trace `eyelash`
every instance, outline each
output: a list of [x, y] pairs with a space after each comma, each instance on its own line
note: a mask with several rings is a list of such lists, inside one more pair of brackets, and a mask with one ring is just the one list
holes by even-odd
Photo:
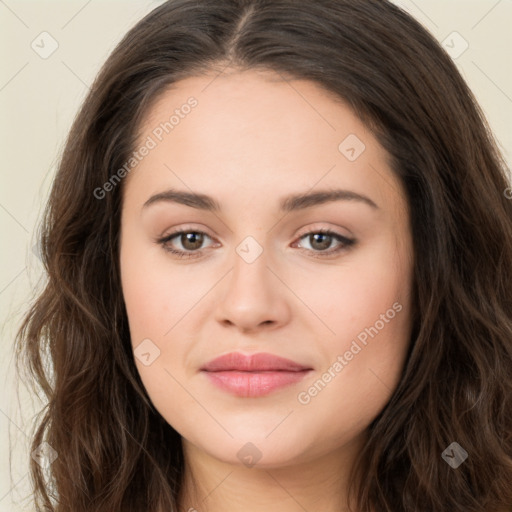
[[[299, 248], [304, 251], [309, 252], [313, 251], [316, 254], [312, 257], [324, 258], [348, 249], [356, 243], [356, 240], [348, 238], [328, 229], [322, 229], [314, 230], [301, 235], [298, 240], [300, 240], [314, 234], [321, 234], [330, 236], [342, 244], [341, 246], [335, 249], [331, 249], [324, 251], [315, 251], [311, 249]], [[171, 253], [175, 256], [180, 259], [196, 258], [201, 256], [201, 250], [191, 251], [183, 251], [170, 248], [168, 244], [172, 239], [180, 235], [191, 233], [205, 235], [210, 238], [208, 234], [202, 231], [190, 229], [188, 230], [179, 230], [156, 240], [163, 248], [167, 252]]]

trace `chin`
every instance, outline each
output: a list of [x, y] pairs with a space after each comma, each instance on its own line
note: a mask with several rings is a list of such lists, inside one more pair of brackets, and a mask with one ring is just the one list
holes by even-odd
[[[274, 432], [269, 435], [269, 430], [264, 431], [252, 429], [246, 429], [242, 432], [230, 431], [234, 438], [225, 433], [214, 436], [183, 436], [198, 449], [206, 453], [210, 456], [225, 463], [250, 468], [271, 469], [305, 462], [309, 458], [308, 454], [311, 437], [304, 435], [303, 437], [296, 431], [292, 437], [285, 429], [280, 437]], [[197, 441], [193, 437], [200, 437]]]

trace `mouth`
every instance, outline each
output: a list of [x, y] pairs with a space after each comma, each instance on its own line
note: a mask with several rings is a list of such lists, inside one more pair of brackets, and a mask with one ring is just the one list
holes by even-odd
[[284, 387], [297, 383], [313, 370], [312, 368], [281, 357], [266, 353], [259, 353], [248, 356], [240, 353], [229, 353], [211, 361], [201, 368], [201, 372], [206, 375], [210, 382], [224, 391], [240, 397], [255, 397], [264, 396]]

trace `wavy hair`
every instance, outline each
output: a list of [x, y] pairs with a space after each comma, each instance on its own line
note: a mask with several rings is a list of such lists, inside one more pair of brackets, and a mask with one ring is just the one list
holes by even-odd
[[[169, 0], [151, 11], [126, 34], [100, 70], [70, 130], [39, 229], [41, 250], [46, 276], [44, 289], [35, 297], [16, 335], [16, 364], [26, 371], [33, 388], [42, 390], [48, 400], [32, 433], [32, 450], [46, 442], [59, 455], [45, 471], [35, 460], [29, 461], [37, 511], [56, 512], [136, 512], [177, 511], [185, 466], [180, 436], [155, 410], [141, 382], [134, 361], [120, 281], [119, 236], [123, 182], [99, 200], [93, 192], [110, 180], [134, 150], [141, 121], [155, 100], [177, 80], [226, 68], [273, 70], [284, 78], [310, 79], [346, 102], [375, 135], [391, 157], [393, 170], [404, 186], [410, 211], [414, 252], [414, 323], [406, 362], [395, 393], [369, 427], [369, 440], [353, 470], [350, 489], [361, 511], [390, 512], [493, 512], [512, 507], [512, 206], [506, 165], [479, 106], [451, 59], [433, 37], [411, 16], [384, 0]], [[440, 455], [454, 441], [468, 452], [468, 458], [455, 470]]]

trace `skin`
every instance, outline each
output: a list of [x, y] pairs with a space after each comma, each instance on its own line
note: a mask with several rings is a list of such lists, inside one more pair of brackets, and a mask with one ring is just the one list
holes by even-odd
[[[150, 353], [159, 355], [148, 366], [134, 358], [141, 378], [156, 409], [181, 435], [186, 459], [185, 485], [180, 500], [180, 510], [245, 511], [347, 510], [347, 474], [366, 440], [367, 427], [386, 405], [399, 381], [410, 338], [413, 252], [408, 207], [403, 188], [391, 169], [387, 153], [349, 107], [312, 81], [284, 80], [272, 72], [228, 70], [221, 75], [207, 74], [179, 81], [153, 104], [140, 127], [140, 144], [192, 95], [199, 102], [140, 162], [124, 180], [120, 256], [122, 284], [134, 350], [145, 339], [151, 340]], [[213, 358], [234, 351], [272, 353], [314, 368], [312, 372], [300, 382], [261, 397], [237, 397], [215, 387], [198, 369]], [[286, 195], [341, 188], [351, 190], [372, 199], [377, 209], [361, 201], [337, 200], [286, 213], [279, 210], [279, 201]], [[215, 213], [163, 200], [143, 209], [149, 197], [170, 188], [208, 194], [221, 204], [221, 211]], [[402, 307], [348, 362], [336, 373], [332, 365], [348, 351], [359, 334], [382, 318], [396, 304]], [[181, 260], [163, 248], [156, 240], [178, 229], [206, 232], [203, 242], [189, 243], [179, 235], [166, 244], [174, 249], [200, 252], [200, 256]], [[333, 237], [322, 244], [305, 235], [323, 227], [357, 241], [346, 248]], [[366, 147], [353, 162], [338, 147], [349, 134], [355, 134]], [[235, 250], [247, 236], [252, 236], [263, 252], [250, 264]], [[258, 448], [261, 458], [250, 468], [236, 455], [248, 441]], [[299, 398], [331, 368], [331, 380], [305, 404]], [[340, 252], [322, 258], [320, 252], [340, 248]], [[200, 483], [195, 491], [190, 484], [192, 473]]]

